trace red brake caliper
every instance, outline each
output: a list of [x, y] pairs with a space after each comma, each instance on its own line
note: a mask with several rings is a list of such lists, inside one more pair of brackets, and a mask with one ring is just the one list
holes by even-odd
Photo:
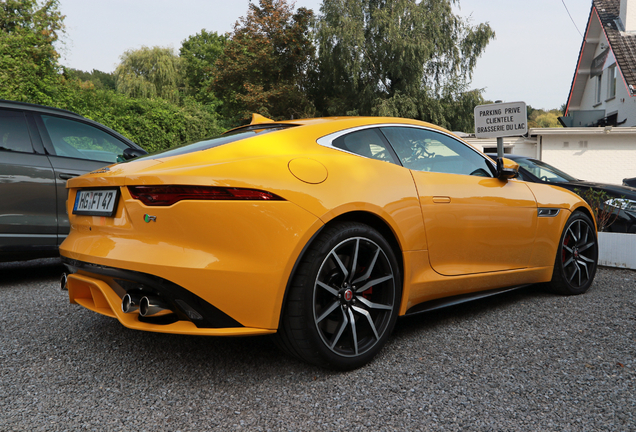
[[[565, 263], [566, 259], [566, 251], [564, 247], [562, 249], [562, 263]], [[569, 245], [570, 237], [570, 235], [568, 235], [564, 240], [563, 246], [568, 245]]]
[[362, 293], [362, 295], [365, 299], [369, 299], [371, 297], [372, 293], [373, 287], [370, 287]]

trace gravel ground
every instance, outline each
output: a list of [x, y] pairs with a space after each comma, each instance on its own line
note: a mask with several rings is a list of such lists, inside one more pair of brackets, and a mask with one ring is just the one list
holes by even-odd
[[543, 431], [636, 431], [636, 271], [601, 268], [589, 293], [574, 297], [553, 296], [531, 288], [401, 320], [385, 349], [368, 365], [353, 372], [337, 373], [318, 369], [285, 356], [266, 338], [209, 338], [147, 333], [125, 329], [116, 321], [71, 304], [57, 286], [61, 267], [56, 260], [42, 260], [17, 264], [0, 264], [0, 431], [81, 430], [102, 431], [299, 430]]

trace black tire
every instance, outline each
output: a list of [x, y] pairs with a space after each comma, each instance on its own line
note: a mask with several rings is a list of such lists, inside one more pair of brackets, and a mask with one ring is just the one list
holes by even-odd
[[401, 296], [401, 276], [395, 255], [389, 243], [374, 229], [361, 223], [347, 222], [327, 227], [308, 247], [292, 278], [278, 333], [278, 345], [286, 351], [306, 361], [322, 367], [344, 370], [354, 369], [367, 363], [380, 351], [393, 329], [397, 318]]
[[576, 211], [569, 217], [561, 236], [557, 252], [552, 279], [548, 286], [549, 290], [556, 293], [566, 295], [575, 295], [585, 293], [593, 282], [597, 268], [598, 256], [598, 242], [595, 227], [591, 219], [584, 213]]

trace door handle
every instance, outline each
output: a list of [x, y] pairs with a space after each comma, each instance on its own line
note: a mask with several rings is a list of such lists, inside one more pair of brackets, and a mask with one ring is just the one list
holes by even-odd
[[59, 178], [64, 180], [68, 180], [75, 177], [79, 176], [79, 174], [65, 173], [60, 173], [59, 176]]
[[432, 199], [434, 203], [450, 203], [451, 201], [450, 197], [442, 196], [433, 196]]

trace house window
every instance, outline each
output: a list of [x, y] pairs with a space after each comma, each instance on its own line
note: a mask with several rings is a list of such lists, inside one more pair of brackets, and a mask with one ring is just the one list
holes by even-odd
[[617, 71], [616, 64], [611, 65], [607, 70], [608, 81], [607, 79], [608, 86], [607, 95], [607, 99], [613, 99], [616, 95], [616, 87]]
[[602, 91], [601, 93], [602, 85], [602, 74], [597, 76], [596, 83], [595, 100], [595, 104], [600, 104], [601, 102], [601, 97]]

